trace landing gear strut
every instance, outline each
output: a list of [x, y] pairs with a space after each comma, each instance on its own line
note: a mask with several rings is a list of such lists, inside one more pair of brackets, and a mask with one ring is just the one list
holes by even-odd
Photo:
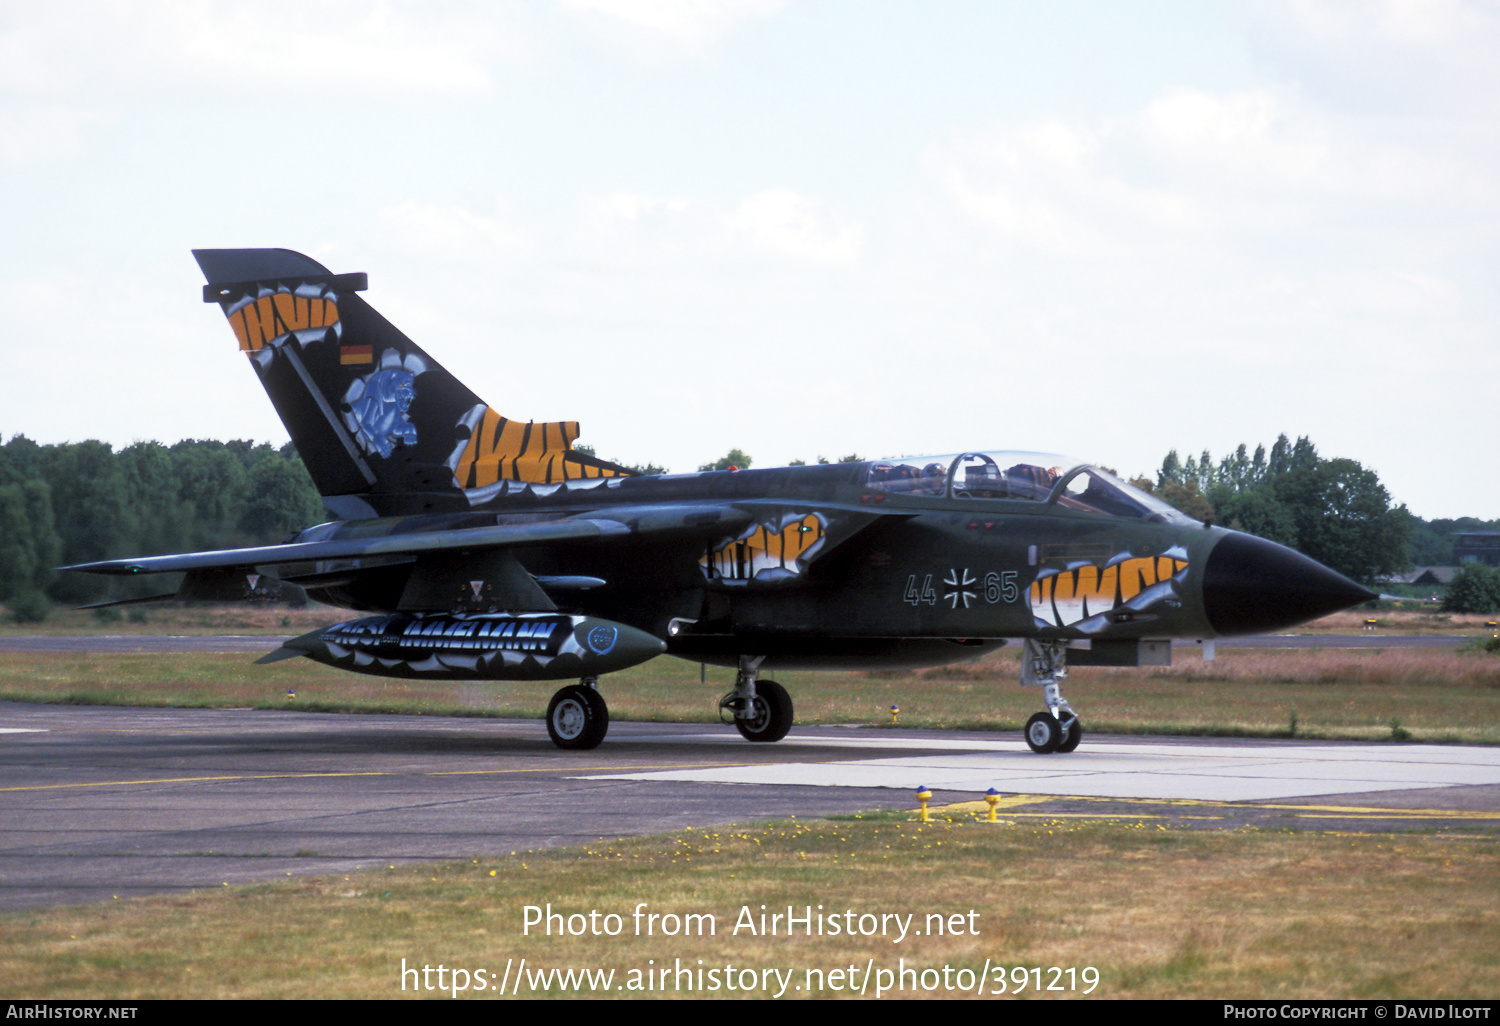
[[721, 714], [725, 711], [732, 713], [735, 725], [744, 738], [753, 742], [777, 742], [785, 737], [793, 723], [793, 703], [787, 691], [775, 681], [767, 679], [757, 680], [758, 670], [765, 656], [741, 656], [734, 690], [727, 694], [719, 703]]
[[1025, 730], [1025, 738], [1030, 748], [1038, 754], [1069, 753], [1076, 749], [1082, 737], [1081, 723], [1061, 693], [1059, 682], [1066, 676], [1065, 664], [1066, 642], [1025, 639], [1022, 657], [1021, 682], [1023, 686], [1041, 686], [1047, 711], [1035, 713], [1028, 721]]
[[595, 748], [602, 742], [608, 730], [609, 716], [606, 702], [596, 689], [597, 677], [588, 677], [578, 684], [562, 688], [553, 695], [546, 713], [546, 722], [549, 735], [556, 746], [563, 749], [586, 750]]

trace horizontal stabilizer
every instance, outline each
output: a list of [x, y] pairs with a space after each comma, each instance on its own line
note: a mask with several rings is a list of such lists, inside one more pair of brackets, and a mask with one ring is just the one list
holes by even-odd
[[263, 281], [274, 282], [332, 275], [330, 270], [307, 256], [288, 249], [199, 249], [192, 252], [209, 283], [233, 283]]

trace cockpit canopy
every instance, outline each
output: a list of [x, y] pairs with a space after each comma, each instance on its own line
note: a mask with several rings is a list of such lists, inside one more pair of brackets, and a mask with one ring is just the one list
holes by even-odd
[[1064, 456], [1028, 452], [994, 451], [877, 461], [871, 464], [865, 486], [885, 493], [972, 500], [1003, 500], [1032, 502], [1126, 518], [1156, 521], [1191, 521], [1185, 514], [1098, 468]]

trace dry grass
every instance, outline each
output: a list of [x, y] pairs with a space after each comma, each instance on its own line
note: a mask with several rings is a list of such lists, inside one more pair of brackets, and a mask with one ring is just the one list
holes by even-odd
[[[793, 821], [745, 829], [708, 829], [549, 852], [504, 853], [467, 863], [402, 869], [0, 918], [0, 974], [6, 994], [58, 998], [302, 997], [365, 998], [421, 996], [412, 977], [402, 991], [401, 965], [463, 968], [497, 982], [509, 959], [540, 969], [613, 969], [617, 986], [654, 965], [780, 971], [801, 987], [809, 969], [824, 971], [822, 997], [835, 994], [826, 974], [842, 967], [938, 970], [1015, 986], [1017, 976], [985, 974], [984, 966], [1035, 968], [1097, 969], [1095, 997], [1214, 998], [1488, 998], [1500, 987], [1500, 844], [1449, 837], [1178, 831], [1135, 823], [1026, 822], [1009, 824]], [[914, 914], [919, 929], [929, 914], [960, 915], [964, 930], [943, 936], [765, 936], [734, 929], [743, 906], [756, 916], [766, 910]], [[546, 936], [523, 929], [524, 907], [549, 904], [558, 912], [620, 915], [620, 936]], [[713, 915], [712, 936], [636, 936], [631, 912], [643, 903], [648, 912]], [[964, 996], [919, 985], [904, 996]]]
[[[808, 969], [911, 967], [983, 974], [984, 966], [1097, 968], [1100, 997], [1293, 998], [1488, 998], [1500, 987], [1500, 843], [1493, 838], [1172, 831], [1141, 823], [1018, 820], [995, 828], [966, 821], [928, 825], [878, 821], [777, 823], [749, 829], [705, 830], [557, 851], [494, 854], [490, 859], [0, 917], [0, 991], [23, 998], [394, 997], [429, 994], [402, 988], [401, 962], [499, 973], [522, 956], [535, 968], [606, 968], [621, 975], [671, 963], [789, 972], [800, 986]], [[1223, 650], [1212, 664], [1191, 656], [1161, 670], [1076, 669], [1066, 690], [1091, 730], [1389, 737], [1500, 742], [1500, 657], [1477, 652], [1330, 650]], [[76, 655], [7, 653], [0, 657], [0, 692], [30, 700], [279, 705], [293, 689], [298, 706], [449, 711], [485, 715], [540, 715], [551, 686], [453, 685], [355, 676], [299, 660], [256, 668], [246, 655]], [[1017, 687], [1013, 652], [917, 674], [799, 674], [782, 677], [797, 699], [799, 721], [887, 723], [890, 704], [901, 705], [901, 723], [1014, 729], [1036, 708], [1036, 693]], [[870, 912], [976, 914], [980, 935], [914, 938], [755, 937], [728, 933], [742, 905]], [[700, 689], [697, 665], [664, 659], [605, 680], [613, 715], [622, 719], [707, 719], [728, 675], [720, 670]], [[545, 937], [522, 935], [523, 906], [550, 902], [558, 910], [630, 913], [640, 902], [658, 912], [713, 913], [720, 927], [713, 938]], [[274, 610], [270, 634], [311, 629], [281, 626]]]
[[[1177, 650], [1172, 667], [1131, 669], [1071, 668], [1065, 691], [1090, 733], [1151, 733], [1500, 743], [1500, 655], [1469, 648], [1257, 649], [1222, 647], [1214, 661], [1204, 661], [1196, 650]], [[253, 654], [0, 653], [0, 698], [102, 704], [287, 706], [292, 691], [296, 708], [329, 710], [446, 713], [460, 715], [540, 717], [555, 685], [392, 680], [346, 673], [300, 659], [255, 667]], [[890, 706], [900, 708], [899, 725], [1014, 731], [1040, 706], [1036, 691], [1019, 687], [1016, 648], [975, 661], [920, 671], [777, 674], [795, 698], [798, 723], [890, 724]], [[711, 722], [717, 720], [716, 699], [733, 684], [730, 671], [711, 669], [703, 686], [698, 665], [666, 657], [608, 677], [601, 683], [614, 719]], [[176, 610], [171, 625], [153, 624], [150, 632], [186, 633], [191, 630], [243, 633], [308, 631], [331, 615], [327, 610], [301, 612], [289, 628], [280, 624], [282, 612], [232, 607], [226, 610]]]
[[132, 634], [207, 635], [298, 634], [334, 624], [359, 614], [316, 604], [296, 609], [279, 605], [247, 604], [226, 605], [142, 605], [95, 611], [55, 608], [42, 624], [15, 624], [8, 616], [0, 618], [0, 636], [42, 635], [128, 635]]
[[1394, 610], [1351, 610], [1333, 614], [1294, 629], [1288, 633], [1303, 634], [1331, 633], [1343, 635], [1367, 630], [1367, 621], [1374, 620], [1373, 631], [1378, 634], [1469, 634], [1495, 630], [1487, 625], [1496, 622], [1496, 614], [1478, 614], [1444, 613], [1433, 607], [1422, 609], [1405, 608]]
[[[1500, 656], [1475, 650], [1442, 648], [1280, 649], [1221, 648], [1213, 661], [1205, 661], [1198, 652], [1177, 650], [1171, 667], [1121, 668], [1080, 667], [1071, 669], [1064, 690], [1091, 732], [1202, 734], [1486, 743], [1500, 743]], [[1011, 650], [978, 661], [914, 672], [872, 674], [874, 690], [884, 690], [901, 709], [902, 722], [937, 719], [944, 725], [985, 729], [1018, 725], [1032, 712], [1035, 693], [995, 686], [1017, 680], [1016, 653]], [[985, 716], [977, 710], [986, 700], [1015, 711], [1008, 717]]]

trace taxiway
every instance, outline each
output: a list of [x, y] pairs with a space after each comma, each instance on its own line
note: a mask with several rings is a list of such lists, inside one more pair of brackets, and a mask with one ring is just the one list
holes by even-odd
[[882, 728], [805, 727], [775, 745], [749, 745], [730, 729], [698, 724], [614, 723], [603, 747], [587, 753], [554, 749], [540, 722], [420, 716], [347, 715], [278, 711], [0, 705], [0, 910], [13, 910], [438, 859], [473, 858], [711, 824], [915, 807], [914, 791], [929, 786], [939, 807], [975, 802], [991, 786], [1003, 793], [1005, 817], [1097, 817], [1147, 819], [1208, 828], [1249, 826], [1355, 830], [1432, 829], [1490, 833], [1500, 828], [1500, 750], [1472, 747], [1245, 740], [1091, 737], [1072, 755], [1040, 757], [1007, 735]]

